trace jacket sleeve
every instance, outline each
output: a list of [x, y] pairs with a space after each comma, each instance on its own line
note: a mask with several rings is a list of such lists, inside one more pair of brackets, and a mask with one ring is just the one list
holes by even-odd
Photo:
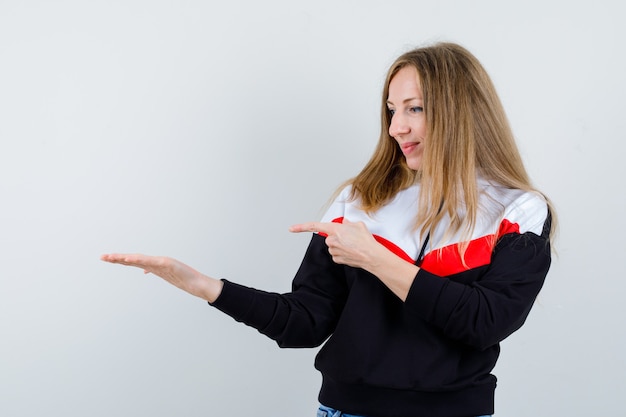
[[432, 274], [422, 269], [418, 272], [410, 290], [405, 305], [408, 314], [420, 318], [441, 329], [447, 337], [475, 347], [479, 349], [485, 349], [498, 343], [520, 328], [526, 319], [543, 284], [551, 262], [548, 234], [550, 219], [549, 214], [540, 236], [530, 231], [522, 234], [512, 233], [501, 236], [494, 249], [491, 262], [474, 282], [466, 284]]
[[321, 345], [333, 332], [344, 305], [348, 292], [343, 267], [334, 263], [328, 252], [324, 237], [314, 234], [298, 271], [292, 283], [292, 292], [283, 294], [272, 293], [246, 287], [224, 280], [224, 286], [221, 294], [212, 305], [240, 322], [255, 328], [261, 333], [276, 341], [280, 347], [315, 347]]

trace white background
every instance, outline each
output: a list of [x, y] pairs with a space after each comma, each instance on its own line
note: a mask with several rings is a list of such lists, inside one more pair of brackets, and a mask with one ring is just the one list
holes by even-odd
[[100, 262], [99, 255], [108, 252], [140, 252], [175, 256], [208, 274], [272, 291], [287, 291], [310, 236], [288, 234], [289, 224], [318, 219], [323, 205], [338, 184], [359, 171], [370, 155], [378, 136], [380, 93], [386, 69], [395, 57], [409, 48], [437, 40], [457, 41], [472, 51], [490, 72], [507, 110], [527, 166], [536, 185], [554, 199], [560, 219], [559, 252], [542, 293], [524, 328], [505, 341], [498, 368], [497, 414], [506, 417], [616, 415], [624, 413], [622, 383], [626, 374], [624, 318], [624, 224], [625, 58], [619, 1], [398, 1], [163, 1], [64, 1], [0, 0], [0, 416], [313, 416], [320, 378], [312, 363], [316, 350], [280, 350], [274, 343], [187, 294], [137, 270]]

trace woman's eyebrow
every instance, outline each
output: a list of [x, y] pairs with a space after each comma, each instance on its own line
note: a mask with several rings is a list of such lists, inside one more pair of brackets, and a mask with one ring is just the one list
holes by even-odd
[[[403, 100], [402, 103], [406, 103], [415, 100], [422, 100], [421, 98], [417, 97], [412, 97]], [[393, 104], [393, 102], [389, 100], [387, 100], [386, 103], [389, 104]]]

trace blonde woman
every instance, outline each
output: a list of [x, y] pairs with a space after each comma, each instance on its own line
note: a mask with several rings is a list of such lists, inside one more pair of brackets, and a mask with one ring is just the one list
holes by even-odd
[[553, 228], [551, 202], [533, 187], [526, 173], [501, 104], [490, 79], [476, 58], [458, 44], [439, 43], [402, 54], [389, 69], [382, 96], [382, 129], [375, 153], [361, 172], [341, 188], [321, 221], [291, 226], [291, 232], [314, 232], [289, 294], [273, 294], [207, 276], [171, 258], [120, 254], [103, 255], [102, 260], [141, 268], [206, 301], [218, 309], [275, 340], [282, 347], [314, 347], [323, 344], [314, 364], [323, 375], [318, 416], [417, 417], [473, 417], [493, 414], [496, 379], [491, 373], [499, 354], [499, 343], [523, 324], [543, 284], [551, 262], [550, 245]]

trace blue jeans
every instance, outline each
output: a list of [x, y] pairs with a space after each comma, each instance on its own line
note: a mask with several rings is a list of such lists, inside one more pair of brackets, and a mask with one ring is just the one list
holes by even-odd
[[[327, 407], [321, 404], [317, 412], [317, 417], [364, 417], [366, 416], [362, 416], [344, 413], [338, 410]], [[480, 417], [493, 417], [489, 415], [485, 415], [483, 416], [477, 416]]]
[[327, 407], [321, 404], [317, 412], [317, 417], [364, 417], [366, 416], [362, 416], [344, 413], [338, 410]]

